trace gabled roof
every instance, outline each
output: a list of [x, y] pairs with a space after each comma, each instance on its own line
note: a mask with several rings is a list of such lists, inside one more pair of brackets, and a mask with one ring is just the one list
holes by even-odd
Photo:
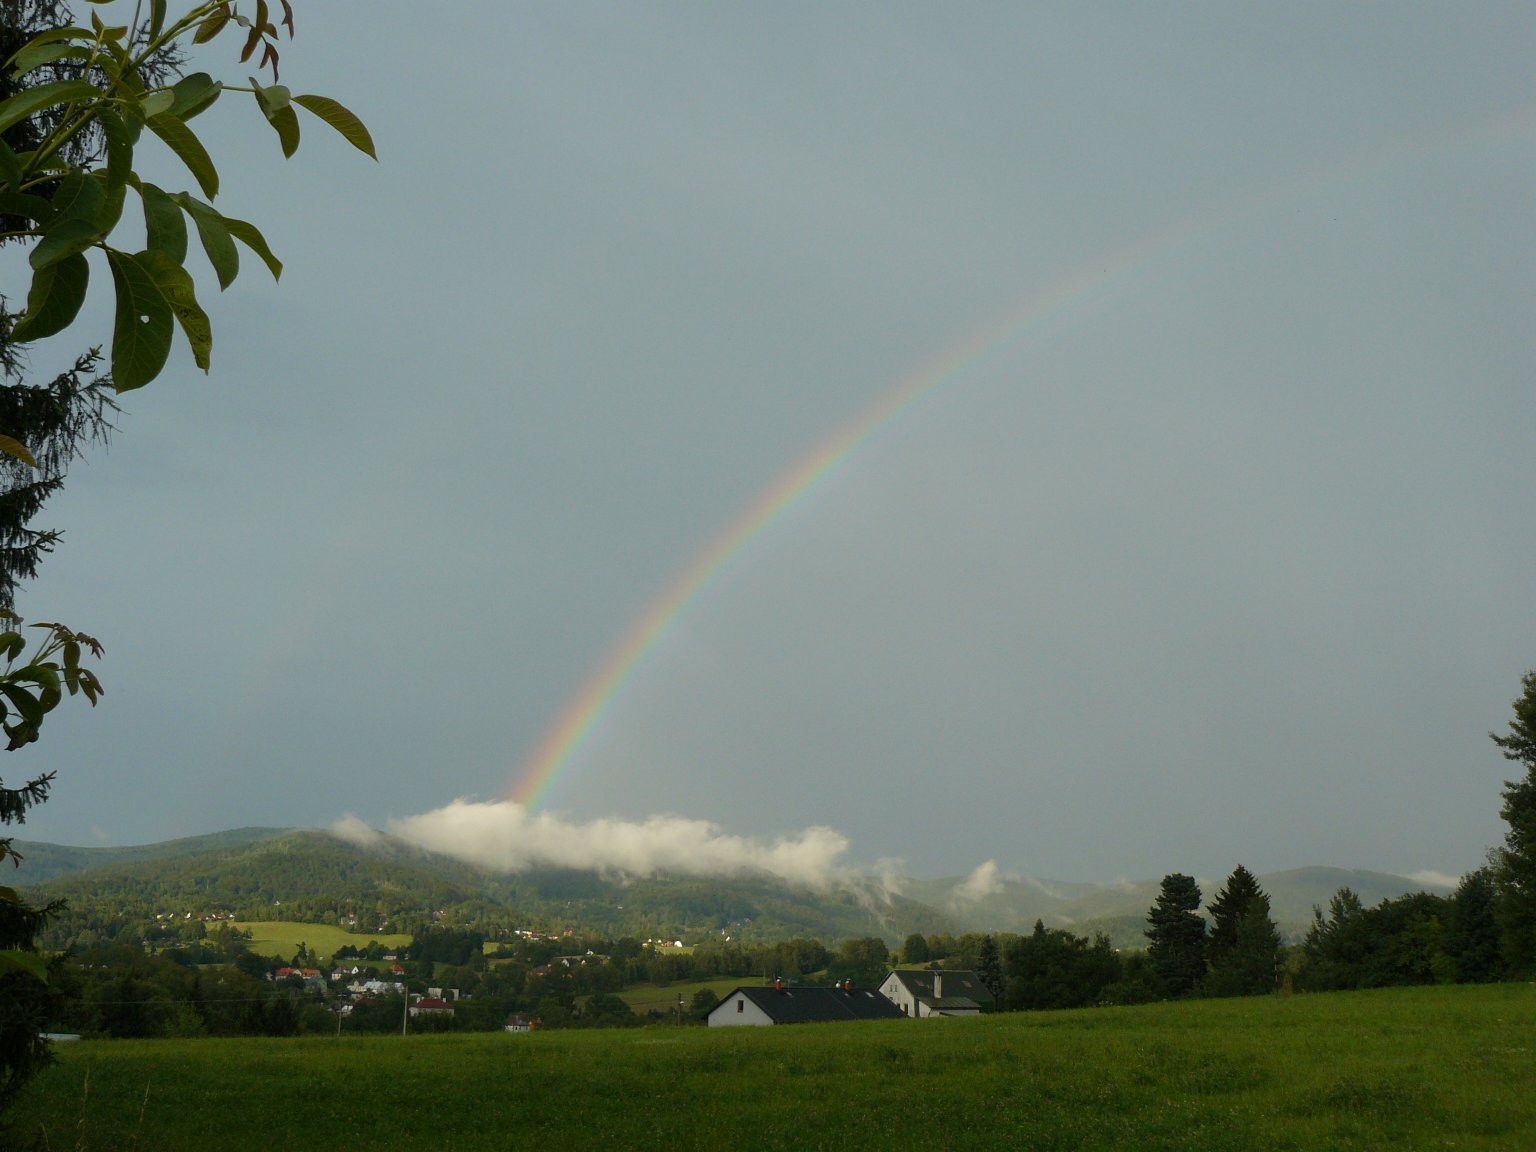
[[900, 1009], [876, 990], [857, 988], [850, 989], [803, 986], [785, 987], [739, 986], [720, 1000], [722, 1006], [739, 996], [747, 998], [776, 1024], [859, 1019], [874, 1019], [903, 1018]]
[[975, 972], [963, 970], [943, 970], [938, 973], [943, 978], [940, 985], [941, 997], [934, 997], [934, 971], [930, 969], [910, 970], [897, 969], [888, 974], [887, 980], [894, 976], [916, 1000], [936, 1010], [978, 1007], [993, 1002], [994, 998]]

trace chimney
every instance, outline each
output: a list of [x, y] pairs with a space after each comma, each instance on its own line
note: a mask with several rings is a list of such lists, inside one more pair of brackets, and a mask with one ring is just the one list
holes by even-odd
[[851, 979], [845, 978], [842, 988], [845, 993], [851, 993], [852, 989], [852, 984]]
[[776, 977], [774, 983], [775, 990], [782, 991], [783, 987], [783, 982], [781, 977]]
[[933, 994], [935, 999], [942, 998], [942, 972], [936, 969], [933, 971], [933, 986], [934, 990]]

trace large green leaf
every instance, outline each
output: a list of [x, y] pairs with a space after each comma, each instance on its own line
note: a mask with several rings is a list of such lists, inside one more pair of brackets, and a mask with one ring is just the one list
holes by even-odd
[[158, 115], [171, 111], [175, 103], [175, 96], [172, 90], [164, 88], [160, 88], [145, 94], [139, 101], [139, 111], [146, 121]]
[[146, 248], [163, 252], [179, 263], [184, 263], [187, 249], [187, 236], [185, 220], [181, 209], [169, 195], [155, 185], [144, 183], [140, 187], [146, 226]]
[[81, 252], [102, 240], [102, 234], [93, 221], [71, 218], [51, 222], [45, 229], [42, 238], [29, 255], [29, 263], [35, 272], [40, 272], [62, 260]]
[[41, 725], [45, 715], [45, 710], [35, 695], [30, 691], [9, 682], [0, 682], [0, 691], [26, 722], [34, 727]]
[[259, 107], [278, 135], [285, 158], [292, 156], [299, 146], [300, 129], [297, 117], [291, 106], [291, 95], [287, 86], [277, 85], [263, 87], [255, 77], [249, 77]]
[[132, 168], [134, 139], [123, 119], [110, 109], [103, 109], [97, 117], [106, 142], [107, 160], [106, 171], [106, 183], [108, 191], [124, 187]]
[[108, 248], [108, 255], [116, 292], [116, 310], [111, 359], [111, 369], [117, 391], [124, 392], [144, 386], [159, 374], [168, 356], [174, 324], [171, 309], [154, 280], [133, 255]]
[[202, 44], [216, 37], [229, 21], [231, 17], [231, 12], [225, 8], [215, 11], [200, 24], [193, 38], [193, 44]]
[[172, 114], [185, 121], [205, 110], [220, 96], [223, 85], [205, 72], [197, 72], [184, 77], [171, 88], [174, 97]]
[[54, 42], [48, 43], [33, 41], [18, 51], [12, 58], [15, 76], [19, 77], [41, 66], [62, 58], [89, 59], [89, 50], [74, 44]]
[[[31, 39], [26, 47], [66, 40], [92, 39], [91, 33], [85, 28], [71, 25], [49, 29], [39, 33]], [[4, 63], [8, 65], [13, 64], [21, 52], [19, 52]]]
[[80, 169], [70, 169], [60, 180], [51, 200], [55, 213], [53, 224], [70, 218], [95, 223], [102, 214], [105, 199], [103, 184]]
[[377, 160], [374, 143], [366, 127], [358, 117], [338, 102], [328, 97], [313, 95], [297, 95], [292, 100], [333, 127], [350, 143], [364, 153]]
[[209, 371], [212, 341], [211, 326], [208, 317], [196, 300], [194, 280], [184, 267], [164, 252], [151, 250], [138, 253], [136, 259], [154, 280], [190, 344], [196, 364], [205, 372]]
[[238, 275], [239, 256], [224, 217], [210, 206], [184, 193], [172, 197], [174, 201], [182, 206], [193, 219], [205, 252], [216, 274], [221, 290], [228, 287]]
[[164, 112], [147, 118], [146, 125], [174, 151], [196, 178], [203, 193], [211, 199], [217, 196], [219, 182], [217, 173], [210, 156], [196, 136], [181, 119], [168, 112]]
[[268, 268], [275, 280], [280, 279], [283, 266], [280, 260], [272, 253], [260, 231], [253, 225], [245, 221], [223, 216], [223, 222], [229, 234], [237, 238], [261, 258]]
[[0, 131], [4, 131], [44, 109], [73, 101], [95, 99], [103, 94], [93, 85], [81, 80], [61, 80], [46, 83], [25, 89], [0, 103]]
[[54, 335], [73, 322], [85, 298], [89, 280], [89, 265], [84, 255], [76, 253], [63, 258], [36, 272], [29, 292], [27, 310], [12, 330], [11, 338], [19, 344]]
[[104, 236], [110, 234], [119, 222], [126, 201], [126, 184], [111, 186], [103, 175], [103, 179], [97, 181], [105, 186], [102, 205], [94, 221], [98, 229]]
[[21, 163], [13, 150], [4, 141], [0, 139], [0, 188], [9, 189], [19, 192], [23, 182]]
[[33, 195], [8, 192], [0, 192], [0, 211], [25, 218], [41, 224], [54, 219], [56, 214], [53, 205], [43, 198]]

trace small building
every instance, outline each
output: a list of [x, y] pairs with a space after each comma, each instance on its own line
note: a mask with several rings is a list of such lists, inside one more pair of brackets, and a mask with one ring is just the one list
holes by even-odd
[[540, 1023], [538, 1019], [521, 1013], [513, 1013], [507, 1018], [503, 1031], [517, 1033], [526, 1033], [536, 1030]]
[[446, 1001], [439, 998], [429, 997], [421, 997], [409, 1006], [409, 1015], [413, 1018], [425, 1016], [445, 1016], [452, 1017], [455, 1013], [454, 1007]]
[[915, 970], [891, 970], [878, 989], [902, 1014], [911, 1018], [942, 1016], [977, 1016], [995, 1000], [975, 972], [960, 970], [919, 969]]
[[708, 1026], [753, 1026], [872, 1019], [901, 1018], [901, 1012], [893, 1003], [873, 989], [854, 988], [850, 985], [830, 987], [789, 986], [777, 981], [773, 986], [739, 986], [726, 995], [707, 1017]]

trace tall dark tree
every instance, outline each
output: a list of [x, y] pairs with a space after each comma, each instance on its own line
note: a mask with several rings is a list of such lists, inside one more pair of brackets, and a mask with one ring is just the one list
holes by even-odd
[[1002, 1003], [1005, 986], [1004, 972], [1000, 952], [996, 938], [988, 933], [983, 939], [979, 949], [976, 969], [978, 978], [998, 1003]]
[[[60, 909], [57, 902], [38, 908], [17, 899], [0, 898], [0, 1115], [4, 1112], [18, 1091], [50, 1058], [47, 1044], [40, 1036], [53, 993], [43, 976], [46, 969], [35, 952], [33, 940], [47, 918]], [[46, 799], [52, 775], [46, 775], [16, 789], [0, 788], [0, 826], [24, 822], [26, 810]], [[10, 854], [10, 839], [0, 840], [0, 863]]]
[[920, 964], [928, 962], [933, 957], [926, 938], [920, 933], [912, 933], [907, 936], [903, 944], [901, 952], [901, 962], [908, 964]]
[[[42, 558], [58, 543], [60, 532], [31, 526], [47, 499], [61, 487], [68, 466], [89, 446], [106, 442], [116, 408], [110, 376], [97, 372], [101, 357], [95, 348], [77, 356], [72, 367], [41, 383], [28, 382], [23, 352], [11, 340], [18, 315], [0, 294], [0, 435], [27, 451], [30, 463], [9, 449], [0, 454], [0, 611], [7, 614], [0, 631], [21, 640], [11, 627], [18, 584], [35, 576]], [[39, 1032], [55, 993], [42, 977], [44, 970], [31, 956], [35, 935], [61, 905], [30, 906], [0, 881], [0, 1023], [0, 1113], [49, 1056]], [[38, 674], [38, 667], [16, 667], [21, 648], [6, 647], [5, 683], [8, 750], [13, 751], [35, 740], [40, 703], [50, 706], [43, 681], [12, 679]], [[72, 23], [72, 14], [63, 0], [0, 0], [0, 60], [7, 60], [37, 34]], [[0, 826], [23, 823], [27, 809], [46, 800], [53, 773], [43, 773], [14, 788], [0, 780]], [[80, 67], [66, 55], [19, 76], [10, 68], [0, 69], [0, 102], [40, 84], [74, 78]], [[30, 152], [67, 109], [57, 105], [18, 120], [0, 134], [10, 154]], [[64, 146], [59, 157], [72, 164], [89, 164], [103, 146], [100, 132], [82, 132]], [[26, 232], [29, 221], [0, 212], [0, 246]], [[176, 63], [164, 57], [147, 71], [151, 83], [158, 83]], [[10, 838], [0, 838], [0, 862], [13, 855]], [[33, 704], [17, 694], [30, 685]]]
[[1159, 894], [1148, 915], [1148, 959], [1166, 997], [1175, 998], [1189, 996], [1197, 990], [1206, 970], [1206, 923], [1199, 913], [1202, 894], [1195, 880], [1187, 875], [1172, 873], [1163, 878]]
[[1256, 995], [1273, 991], [1276, 985], [1282, 940], [1271, 916], [1270, 900], [1253, 875], [1243, 865], [1238, 865], [1209, 907], [1212, 923], [1207, 945], [1209, 972], [1206, 979], [1206, 992], [1213, 995]]
[[1011, 939], [1005, 953], [1006, 994], [1002, 1005], [1008, 1010], [1036, 1010], [1086, 1007], [1098, 1003], [1104, 990], [1120, 978], [1121, 971], [1118, 956], [1106, 937], [1099, 935], [1092, 941], [1060, 929], [1046, 929], [1038, 919], [1031, 935]]
[[1303, 984], [1308, 990], [1328, 990], [1358, 987], [1360, 965], [1368, 942], [1365, 926], [1368, 915], [1357, 894], [1347, 887], [1341, 887], [1331, 899], [1326, 914], [1320, 906], [1313, 906], [1313, 921], [1304, 937], [1302, 948], [1304, 961]]
[[1513, 702], [1514, 715], [1506, 735], [1489, 734], [1507, 759], [1525, 766], [1524, 778], [1505, 783], [1501, 816], [1509, 825], [1503, 849], [1496, 853], [1495, 878], [1498, 896], [1496, 914], [1499, 922], [1505, 959], [1514, 975], [1525, 976], [1536, 972], [1536, 671], [1528, 671], [1522, 679], [1523, 695]]
[[1454, 966], [1454, 979], [1460, 983], [1483, 983], [1501, 980], [1504, 970], [1501, 953], [1500, 931], [1496, 916], [1496, 888], [1491, 870], [1485, 866], [1468, 873], [1462, 877], [1452, 898], [1441, 940], [1441, 948]]

